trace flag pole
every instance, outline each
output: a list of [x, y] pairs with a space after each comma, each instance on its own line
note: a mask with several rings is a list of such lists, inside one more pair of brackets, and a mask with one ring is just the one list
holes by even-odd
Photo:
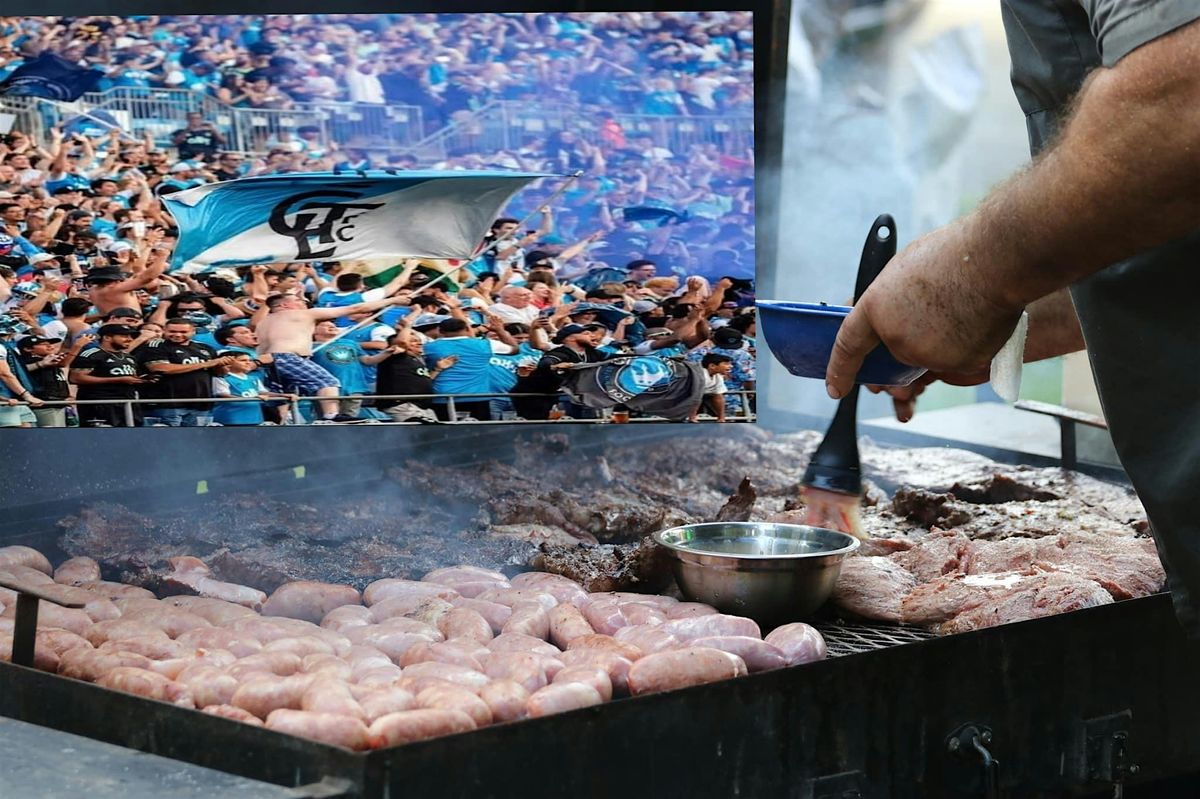
[[[538, 208], [549, 205], [559, 197], [576, 181], [584, 174], [581, 169], [566, 177], [563, 183], [555, 192], [520, 221], [514, 230], [500, 238], [473, 256], [473, 260], [499, 244], [512, 238], [517, 231], [521, 229], [539, 212]], [[346, 335], [374, 321], [391, 306], [386, 306], [374, 312], [368, 317], [350, 327], [343, 329], [333, 338], [317, 344], [313, 347], [313, 354]], [[416, 290], [411, 296], [415, 297], [448, 277], [452, 271], [447, 271]]]

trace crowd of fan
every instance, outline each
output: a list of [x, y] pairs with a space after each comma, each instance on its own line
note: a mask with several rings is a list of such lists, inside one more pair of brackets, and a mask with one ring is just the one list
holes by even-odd
[[[557, 252], [524, 248], [553, 228], [553, 213], [543, 208], [540, 229], [517, 237], [517, 219], [497, 219], [474, 260], [447, 272], [444, 264], [412, 260], [398, 266], [386, 284], [367, 289], [362, 275], [340, 263], [260, 265], [217, 270], [196, 276], [167, 273], [170, 232], [140, 220], [130, 238], [107, 238], [101, 249], [88, 225], [79, 224], [53, 233], [71, 246], [23, 255], [22, 204], [0, 202], [0, 294], [0, 426], [249, 425], [294, 422], [345, 422], [371, 419], [404, 422], [523, 419], [596, 418], [598, 413], [559, 395], [565, 367], [630, 354], [683, 357], [700, 362], [706, 377], [704, 408], [719, 420], [751, 409], [736, 392], [755, 389], [753, 282], [726, 276], [712, 284], [700, 277], [659, 276], [653, 259], [635, 259], [620, 269], [590, 269], [582, 256], [587, 240]], [[242, 397], [253, 401], [206, 403], [213, 397]], [[162, 400], [149, 405], [119, 403], [132, 398]], [[63, 405], [72, 395], [87, 402]]]
[[[333, 99], [429, 105], [431, 118], [443, 123], [478, 107], [476, 95], [575, 103], [592, 115], [591, 138], [568, 131], [529, 137], [511, 152], [453, 152], [437, 169], [496, 168], [585, 173], [544, 211], [536, 230], [517, 231], [517, 220], [499, 219], [473, 262], [431, 291], [421, 287], [439, 274], [434, 265], [410, 265], [385, 286], [366, 291], [341, 264], [278, 264], [184, 277], [165, 270], [178, 233], [158, 197], [213, 182], [269, 173], [421, 167], [410, 154], [380, 155], [326, 141], [315, 126], [277, 135], [261, 158], [230, 151], [219, 127], [196, 112], [163, 149], [116, 129], [54, 128], [43, 142], [15, 130], [0, 138], [0, 335], [7, 346], [0, 367], [0, 426], [121, 425], [130, 421], [120, 404], [45, 405], [77, 393], [80, 399], [260, 397], [263, 402], [135, 406], [134, 423], [175, 425], [280, 423], [301, 416], [320, 421], [450, 419], [447, 394], [495, 394], [495, 400], [465, 398], [454, 409], [475, 419], [589, 417], [592, 411], [557, 399], [561, 364], [630, 352], [683, 355], [706, 363], [708, 410], [719, 418], [746, 410], [737, 395], [722, 403], [721, 391], [753, 390], [753, 158], [711, 141], [674, 154], [655, 135], [626, 134], [611, 109], [654, 114], [719, 114], [745, 109], [752, 94], [749, 16], [741, 13], [624, 14], [142, 18], [0, 18], [0, 78], [46, 47], [72, 61], [104, 67], [110, 86], [185, 86], [230, 103], [255, 105], [268, 93], [282, 104]], [[258, 350], [257, 334], [274, 311], [298, 311], [312, 304], [312, 335], [277, 362]], [[379, 320], [336, 336], [370, 313], [352, 306], [359, 301], [392, 304]], [[442, 395], [399, 402], [324, 399], [355, 394]], [[552, 200], [548, 179], [521, 194], [529, 208]], [[317, 398], [312, 403], [290, 404], [293, 393]]]
[[[158, 87], [187, 87], [227, 104], [271, 108], [336, 101], [419, 105], [431, 131], [464, 119], [494, 98], [569, 110], [579, 129], [532, 134], [505, 151], [467, 145], [452, 148], [443, 160], [422, 163], [410, 153], [371, 150], [334, 126], [282, 129], [258, 142], [253, 157], [228, 151], [228, 129], [196, 112], [170, 138], [171, 148], [159, 151], [148, 136], [144, 142], [83, 138], [55, 177], [38, 174], [34, 164], [0, 144], [0, 185], [57, 187], [63, 180], [84, 187], [89, 179], [112, 178], [117, 193], [169, 192], [216, 180], [284, 172], [370, 169], [515, 169], [552, 174], [585, 173], [563, 198], [552, 242], [564, 243], [601, 231], [614, 233], [589, 250], [596, 261], [620, 260], [632, 252], [651, 253], [665, 272], [682, 275], [754, 274], [754, 163], [743, 134], [668, 148], [667, 125], [625, 130], [622, 115], [750, 117], [753, 111], [752, 22], [748, 12], [618, 13], [423, 15], [296, 15], [176, 17], [0, 17], [0, 80], [43, 49], [106, 72], [100, 88], [121, 87], [134, 94]], [[661, 209], [658, 228], [623, 218], [627, 208]], [[527, 196], [533, 204], [555, 187], [535, 185]]]

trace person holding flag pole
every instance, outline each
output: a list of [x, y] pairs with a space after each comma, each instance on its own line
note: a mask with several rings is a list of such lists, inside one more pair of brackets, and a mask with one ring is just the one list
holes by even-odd
[[[540, 208], [551, 204], [569, 189], [571, 185], [584, 174], [581, 169], [566, 177], [563, 183], [548, 199], [523, 218], [513, 231], [499, 237], [483, 250], [475, 254], [477, 258], [489, 249], [493, 249], [514, 237], [517, 231], [521, 230], [538, 213]], [[372, 322], [387, 309], [383, 308], [377, 311], [370, 316], [361, 320], [352, 326], [342, 329], [336, 337], [320, 343], [314, 347], [314, 352], [319, 350], [350, 333]], [[414, 297], [434, 287], [451, 275], [453, 271], [447, 271], [415, 290], [410, 297]]]

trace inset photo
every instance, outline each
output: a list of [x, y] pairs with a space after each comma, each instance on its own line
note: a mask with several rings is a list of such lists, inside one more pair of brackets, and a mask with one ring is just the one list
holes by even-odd
[[11, 17], [0, 20], [0, 343], [0, 427], [164, 427], [364, 424], [753, 422], [756, 406], [754, 59], [752, 11], [678, 12]]

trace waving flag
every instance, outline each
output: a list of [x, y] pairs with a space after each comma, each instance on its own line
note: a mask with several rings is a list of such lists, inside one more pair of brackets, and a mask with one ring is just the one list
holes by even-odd
[[406, 172], [398, 174], [372, 171], [354, 174], [306, 173], [260, 176], [201, 186], [162, 197], [181, 231], [171, 268], [190, 273], [212, 267], [266, 263], [401, 259], [410, 257], [438, 259], [469, 259], [500, 210], [521, 187], [545, 175], [509, 172]]
[[686, 211], [679, 211], [669, 207], [658, 205], [642, 205], [623, 208], [621, 212], [623, 220], [642, 223], [644, 227], [659, 227], [688, 221], [688, 215]]
[[91, 91], [104, 75], [104, 71], [78, 66], [48, 51], [43, 53], [14, 70], [0, 85], [0, 95], [38, 97], [60, 101], [74, 101], [87, 92]]
[[683, 420], [702, 402], [704, 390], [704, 374], [699, 364], [683, 360], [650, 355], [613, 358], [602, 362], [574, 365], [567, 371], [562, 388], [574, 401], [591, 408], [607, 408], [621, 403], [631, 409], [673, 420]]

